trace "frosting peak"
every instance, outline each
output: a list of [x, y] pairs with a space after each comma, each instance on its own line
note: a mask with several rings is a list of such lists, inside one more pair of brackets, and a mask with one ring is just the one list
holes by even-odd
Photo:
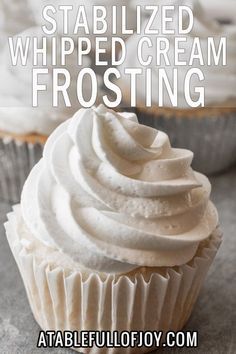
[[150, 127], [140, 125], [135, 114], [129, 113], [117, 113], [100, 106], [96, 108], [79, 110], [71, 120], [64, 123], [53, 133], [46, 144], [43, 158], [31, 173], [25, 185], [22, 196], [23, 217], [28, 227], [38, 240], [65, 253], [80, 265], [98, 271], [116, 273], [128, 272], [140, 266], [171, 266], [183, 264], [193, 257], [200, 242], [210, 236], [218, 222], [217, 212], [209, 199], [211, 187], [207, 178], [194, 172], [190, 167], [193, 155], [190, 151], [171, 148], [167, 135]]

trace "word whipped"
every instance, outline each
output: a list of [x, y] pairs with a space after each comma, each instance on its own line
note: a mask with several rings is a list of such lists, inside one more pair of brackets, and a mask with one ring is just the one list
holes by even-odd
[[[154, 100], [161, 108], [164, 104], [166, 94], [173, 107], [178, 107], [178, 93], [180, 84], [185, 96], [186, 104], [190, 107], [203, 107], [205, 103], [205, 93], [204, 84], [205, 76], [201, 68], [205, 66], [227, 66], [227, 42], [225, 37], [220, 38], [216, 41], [211, 37], [204, 38], [204, 47], [201, 46], [201, 39], [190, 34], [194, 27], [194, 16], [191, 8], [183, 5], [143, 6], [137, 6], [135, 16], [135, 28], [128, 28], [128, 21], [129, 13], [126, 6], [95, 6], [91, 7], [92, 16], [88, 17], [85, 6], [79, 5], [76, 12], [72, 5], [60, 5], [57, 9], [50, 4], [43, 9], [42, 14], [45, 22], [42, 26], [42, 37], [9, 38], [9, 47], [12, 65], [32, 66], [32, 106], [37, 108], [39, 95], [48, 89], [47, 85], [40, 84], [40, 78], [53, 74], [52, 106], [56, 108], [59, 104], [59, 96], [62, 96], [66, 107], [71, 107], [71, 103], [69, 91], [72, 80], [76, 76], [76, 93], [79, 104], [85, 107], [90, 107], [95, 104], [101, 85], [101, 81], [91, 67], [83, 67], [84, 59], [89, 55], [94, 57], [94, 67], [104, 67], [102, 84], [106, 89], [106, 93], [102, 98], [104, 104], [111, 108], [117, 107], [123, 101], [122, 92], [118, 82], [125, 80], [129, 88], [130, 106], [134, 108], [137, 104], [137, 84], [139, 76], [143, 76], [146, 92], [144, 102], [147, 107], [152, 106]], [[127, 45], [126, 38], [134, 33], [139, 36], [134, 54], [137, 58], [137, 67], [126, 67], [120, 70], [127, 57]], [[90, 82], [91, 91], [89, 97], [84, 97], [83, 88], [85, 80]], [[158, 87], [153, 90], [152, 82], [154, 74], [158, 79]], [[67, 58], [73, 58], [73, 69], [67, 67]], [[187, 67], [184, 79], [181, 70], [183, 66]], [[173, 26], [173, 18], [177, 19], [177, 25]], [[167, 72], [171, 66], [171, 75]], [[151, 54], [146, 54], [151, 49]], [[141, 15], [145, 11], [146, 16]], [[69, 17], [73, 14], [73, 20]], [[49, 71], [48, 65], [52, 67]]]

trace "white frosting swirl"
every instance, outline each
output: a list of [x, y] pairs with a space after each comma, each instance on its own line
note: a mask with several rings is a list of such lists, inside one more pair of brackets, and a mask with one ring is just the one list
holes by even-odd
[[[158, 105], [159, 100], [157, 95], [159, 78], [158, 72], [159, 68], [165, 68], [170, 83], [173, 83], [173, 69], [178, 68], [178, 108], [189, 108], [185, 98], [185, 78], [188, 70], [192, 68], [199, 68], [203, 73], [204, 77], [204, 81], [200, 81], [195, 74], [190, 81], [190, 91], [192, 99], [195, 101], [199, 98], [199, 93], [195, 91], [195, 87], [203, 86], [205, 90], [205, 106], [218, 105], [226, 103], [232, 104], [235, 100], [236, 96], [236, 28], [236, 24], [219, 24], [215, 19], [211, 18], [206, 10], [204, 11], [198, 0], [169, 0], [168, 5], [173, 4], [176, 10], [172, 22], [168, 25], [168, 29], [175, 29], [175, 35], [165, 35], [161, 26], [161, 10], [151, 28], [160, 30], [158, 35], [147, 35], [151, 40], [152, 46], [145, 45], [143, 48], [144, 58], [153, 57], [152, 63], [148, 66], [142, 67], [138, 59], [137, 51], [138, 43], [144, 34], [138, 35], [134, 35], [127, 40], [127, 53], [125, 61], [119, 68], [122, 73], [125, 68], [152, 68], [152, 103]], [[220, 62], [218, 66], [212, 65], [208, 65], [208, 37], [213, 37], [217, 49], [221, 37], [227, 37], [227, 65], [225, 66]], [[186, 5], [192, 8], [194, 19], [194, 25], [192, 31], [188, 34], [182, 35], [178, 34], [178, 26], [179, 18], [177, 9], [179, 5]], [[161, 55], [160, 65], [156, 65], [156, 57], [157, 53], [156, 38], [163, 37], [168, 38], [170, 45], [168, 52], [168, 57], [171, 65], [166, 65], [165, 57]], [[204, 65], [200, 65], [199, 60], [194, 60], [193, 65], [189, 65], [189, 59], [195, 37], [199, 38], [203, 56]], [[146, 92], [145, 75], [137, 75], [137, 93], [140, 101], [145, 102]], [[175, 66], [175, 57], [176, 49], [174, 43], [176, 37], [180, 38], [183, 37], [187, 38], [185, 42], [181, 42], [180, 47], [185, 52], [179, 55], [180, 61], [184, 61], [188, 64]], [[168, 95], [164, 93], [164, 107], [173, 107]], [[129, 86], [129, 76], [123, 75], [122, 80]], [[222, 83], [224, 83], [224, 90], [222, 90]], [[163, 5], [163, 1], [160, 1], [160, 5]], [[147, 27], [145, 22], [143, 29]], [[187, 16], [184, 20], [188, 22]]]
[[208, 179], [202, 175], [193, 172], [190, 166], [193, 156], [191, 151], [179, 149], [172, 149], [166, 134], [149, 127], [139, 124], [136, 115], [129, 113], [116, 113], [100, 105], [98, 108], [82, 109], [77, 112], [74, 117], [57, 128], [47, 141], [43, 157], [34, 168], [24, 186], [21, 203], [24, 221], [34, 237], [43, 243], [64, 253], [81, 266], [97, 271], [111, 273], [121, 273], [130, 271], [141, 266], [173, 266], [183, 264], [193, 257], [201, 241], [209, 237], [219, 223], [216, 210], [209, 198], [211, 188]]
[[[22, 66], [20, 62], [13, 67], [8, 44], [5, 48], [0, 58], [0, 130], [17, 134], [23, 134], [36, 133], [45, 135], [49, 135], [60, 123], [69, 118], [79, 108], [80, 108], [76, 94], [76, 81], [78, 73], [81, 68], [90, 66], [90, 58], [84, 57], [83, 66], [77, 67], [76, 54], [68, 56], [65, 68], [70, 72], [71, 78], [71, 82], [68, 91], [72, 107], [66, 107], [61, 94], [59, 100], [59, 104], [56, 108], [52, 106], [53, 85], [52, 72], [54, 67], [52, 64], [52, 55], [49, 49], [47, 51], [47, 66], [43, 66], [40, 61], [35, 68], [47, 68], [50, 73], [40, 76], [39, 83], [46, 85], [47, 90], [38, 93], [38, 107], [32, 107], [32, 91], [33, 85], [32, 80], [33, 58], [33, 38], [37, 38], [39, 48], [42, 48], [42, 38], [46, 36], [39, 27], [33, 27], [18, 35], [22, 38], [24, 44], [26, 38], [30, 36], [30, 48], [26, 66]], [[90, 83], [83, 85], [83, 92], [85, 99], [90, 93]], [[59, 85], [64, 83], [64, 77], [60, 77]], [[50, 37], [47, 37], [47, 42], [50, 47]], [[57, 52], [58, 59], [61, 52]], [[39, 56], [39, 60], [42, 60], [42, 56]], [[55, 65], [56, 69], [61, 65]]]

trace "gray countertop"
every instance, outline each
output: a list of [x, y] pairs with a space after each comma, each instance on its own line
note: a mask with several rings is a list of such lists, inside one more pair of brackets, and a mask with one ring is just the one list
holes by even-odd
[[[221, 221], [221, 225], [224, 232], [224, 241], [213, 265], [190, 320], [186, 326], [186, 330], [197, 330], [199, 333], [199, 347], [196, 349], [166, 349], [157, 353], [186, 353], [231, 354], [236, 353], [236, 168], [234, 170], [223, 175], [211, 178], [213, 186], [212, 198], [216, 204], [219, 211]], [[0, 236], [1, 240], [0, 253], [0, 350], [1, 354], [26, 354], [55, 353], [60, 354], [73, 353], [72, 351], [62, 350], [37, 349], [36, 344], [38, 336], [39, 328], [35, 322], [29, 308], [24, 288], [20, 276], [6, 240], [3, 224], [6, 219], [6, 213], [10, 210], [10, 206], [6, 204], [0, 204]]]

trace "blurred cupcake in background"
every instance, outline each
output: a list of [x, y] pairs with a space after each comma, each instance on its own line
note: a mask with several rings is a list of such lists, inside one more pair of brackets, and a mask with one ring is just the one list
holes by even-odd
[[0, 52], [6, 43], [9, 36], [14, 35], [34, 25], [35, 21], [31, 10], [28, 5], [28, 0], [1, 0], [0, 3]]
[[[60, 93], [58, 107], [53, 107], [52, 99], [53, 93], [53, 70], [50, 41], [47, 42], [49, 47], [47, 51], [47, 67], [42, 64], [42, 55], [39, 55], [39, 62], [36, 68], [44, 68], [48, 69], [48, 74], [39, 76], [38, 83], [46, 85], [47, 90], [38, 92], [38, 107], [32, 107], [32, 93], [33, 89], [32, 82], [33, 56], [31, 44], [30, 43], [27, 65], [23, 66], [18, 61], [18, 65], [13, 66], [11, 61], [9, 47], [6, 47], [0, 58], [0, 155], [2, 167], [0, 173], [0, 198], [9, 201], [18, 202], [22, 186], [29, 172], [34, 164], [38, 161], [42, 154], [42, 148], [47, 138], [54, 129], [61, 123], [71, 116], [79, 107], [78, 100], [76, 94], [77, 76], [82, 67], [90, 67], [90, 58], [84, 57], [83, 66], [76, 67], [76, 60], [75, 56], [68, 56], [65, 67], [69, 72], [71, 77], [71, 81], [68, 93], [72, 107], [67, 108], [62, 95]], [[42, 39], [44, 35], [39, 27], [34, 27], [20, 34], [24, 41], [25, 37], [37, 38], [39, 48], [42, 48]], [[90, 84], [88, 79], [83, 86], [83, 94], [85, 98], [90, 92]], [[59, 76], [59, 85], [63, 84], [65, 80], [64, 76]], [[59, 51], [56, 55], [60, 56]]]
[[[207, 10], [203, 10], [199, 1], [184, 1], [172, 1], [175, 6], [186, 4], [193, 9], [194, 23], [192, 31], [187, 36], [187, 41], [181, 43], [181, 48], [185, 48], [188, 57], [192, 48], [193, 38], [199, 37], [204, 58], [204, 62], [207, 63], [207, 37], [213, 37], [217, 48], [221, 37], [227, 37], [227, 66], [223, 65], [222, 60], [218, 66], [200, 65], [198, 60], [194, 60], [192, 66], [185, 65], [176, 67], [174, 63], [174, 47], [173, 42], [176, 35], [162, 35], [158, 16], [153, 28], [159, 28], [159, 35], [149, 35], [151, 46], [145, 45], [143, 51], [145, 60], [150, 54], [154, 58], [151, 64], [143, 68], [152, 68], [152, 107], [146, 108], [145, 103], [146, 87], [144, 74], [137, 75], [137, 107], [136, 111], [140, 122], [161, 129], [168, 133], [171, 141], [175, 146], [188, 148], [194, 152], [195, 158], [193, 166], [200, 171], [209, 174], [217, 173], [226, 169], [236, 162], [236, 63], [236, 27], [233, 21], [225, 24], [212, 18]], [[170, 83], [173, 83], [173, 69], [178, 67], [178, 108], [174, 108], [166, 91], [163, 100], [163, 107], [159, 107], [158, 93], [159, 81], [158, 68], [165, 68]], [[191, 68], [198, 68], [203, 72], [205, 79], [201, 82], [195, 74], [190, 81], [190, 92], [193, 102], [200, 97], [195, 87], [203, 86], [205, 91], [205, 108], [190, 108], [186, 101], [184, 82], [187, 72]], [[126, 60], [118, 69], [123, 73], [126, 67], [141, 67], [137, 55], [137, 45], [143, 35], [135, 35], [128, 39]], [[169, 38], [170, 42], [170, 50], [168, 56], [171, 64], [167, 66], [163, 55], [159, 66], [155, 63], [156, 47], [155, 41], [158, 36]], [[130, 76], [123, 75], [117, 84], [122, 88], [125, 107], [130, 101]], [[173, 28], [178, 34], [178, 15], [176, 10], [173, 22]], [[185, 54], [180, 54], [181, 60], [188, 60]]]
[[236, 24], [236, 23], [235, 0], [224, 0], [226, 1], [218, 0], [210, 0], [206, 1], [204, 0], [200, 0], [201, 3], [203, 7], [207, 12], [210, 17], [214, 19], [223, 24]]

